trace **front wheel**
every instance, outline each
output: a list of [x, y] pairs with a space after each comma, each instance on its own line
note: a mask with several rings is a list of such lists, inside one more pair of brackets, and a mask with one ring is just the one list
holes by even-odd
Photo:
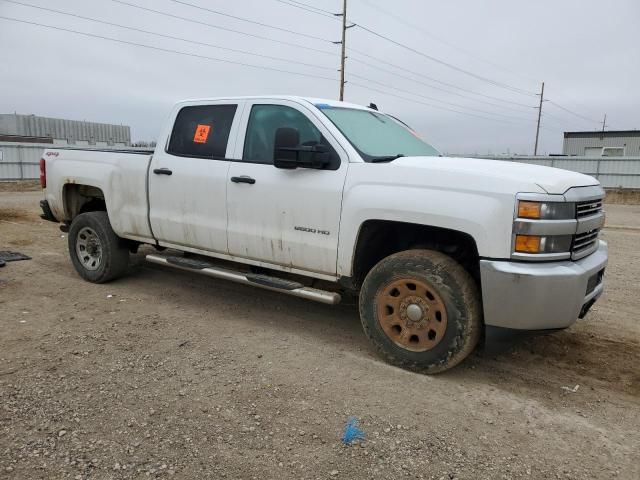
[[473, 351], [479, 340], [481, 332], [481, 309], [478, 290], [473, 279], [463, 267], [450, 257], [440, 252], [429, 250], [409, 250], [392, 255], [379, 262], [366, 276], [360, 293], [359, 308], [364, 331], [376, 347], [389, 362], [402, 367], [432, 373], [437, 373], [450, 369], [462, 361]]
[[68, 236], [68, 246], [71, 259], [75, 269], [85, 280], [95, 283], [102, 283], [107, 282], [123, 275], [127, 270], [129, 258], [129, 250], [122, 240], [116, 235], [111, 226], [106, 211], [97, 211], [80, 214], [72, 221]]

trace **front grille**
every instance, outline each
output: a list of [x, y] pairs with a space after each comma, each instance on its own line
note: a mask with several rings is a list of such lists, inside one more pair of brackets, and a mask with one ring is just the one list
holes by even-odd
[[596, 199], [598, 200], [579, 202], [576, 204], [576, 208], [577, 218], [580, 218], [596, 214], [602, 210], [602, 199]]
[[[592, 253], [597, 247], [600, 228], [596, 228], [591, 230], [580, 233], [574, 235], [571, 248], [572, 258], [576, 260]], [[602, 215], [603, 207], [603, 198], [593, 200], [581, 201], [576, 202], [576, 216], [579, 225], [582, 220], [586, 221], [590, 221], [589, 217], [600, 214]]]
[[590, 249], [595, 245], [598, 240], [599, 229], [595, 229], [590, 231], [574, 235], [572, 246], [572, 250], [571, 250], [573, 254], [578, 254]]

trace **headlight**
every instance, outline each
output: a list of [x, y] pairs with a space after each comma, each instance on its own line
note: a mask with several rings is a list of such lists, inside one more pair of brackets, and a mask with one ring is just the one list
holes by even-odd
[[518, 202], [518, 210], [517, 214], [518, 218], [531, 219], [552, 220], [571, 219], [575, 218], [575, 204], [566, 202], [544, 202], [526, 201], [522, 200]]
[[520, 253], [530, 253], [534, 254], [545, 253], [556, 253], [567, 252], [571, 249], [572, 235], [539, 236], [537, 235], [516, 235], [515, 244], [515, 252]]
[[570, 258], [574, 235], [577, 227], [576, 210], [576, 204], [572, 202], [555, 201], [556, 196], [560, 200], [562, 196], [543, 195], [538, 201], [534, 195], [527, 195], [527, 197], [517, 200], [516, 213], [513, 224], [512, 251], [513, 258], [529, 261], [537, 261], [560, 260]]

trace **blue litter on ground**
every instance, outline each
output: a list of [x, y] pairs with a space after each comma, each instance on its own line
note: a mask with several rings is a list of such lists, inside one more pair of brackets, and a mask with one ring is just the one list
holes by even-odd
[[342, 439], [343, 444], [347, 445], [351, 443], [356, 440], [364, 440], [366, 434], [358, 426], [359, 422], [356, 417], [349, 417], [347, 421]]

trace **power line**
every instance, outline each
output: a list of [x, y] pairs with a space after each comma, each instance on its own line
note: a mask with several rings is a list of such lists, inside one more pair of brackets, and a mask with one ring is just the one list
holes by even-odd
[[508, 84], [496, 81], [461, 68], [432, 56], [418, 50], [414, 48], [399, 42], [379, 33], [372, 29], [356, 22], [355, 25], [362, 30], [402, 48], [412, 52], [429, 60], [442, 65], [459, 72], [501, 88], [525, 95], [534, 95], [536, 94], [526, 90], [515, 87]]
[[418, 31], [422, 34], [431, 38], [455, 50], [462, 52], [478, 61], [482, 62], [505, 71], [516, 75], [524, 79], [537, 81], [537, 80], [508, 68], [485, 59], [470, 51], [451, 43], [446, 40], [435, 35], [426, 30], [423, 26], [419, 26], [411, 22], [389, 10], [383, 8], [369, 0], [364, 0], [369, 6], [393, 18], [397, 21], [413, 29]]
[[[367, 32], [391, 43], [435, 62], [489, 83], [515, 92], [530, 95], [539, 95], [532, 92], [484, 77], [441, 60], [387, 37], [372, 29], [357, 23], [354, 25]], [[423, 33], [451, 47], [473, 56], [470, 52], [449, 43], [429, 33], [407, 21], [392, 12], [381, 8], [376, 5], [372, 5], [370, 1], [365, 0], [367, 4], [391, 16], [402, 23], [411, 27], [419, 30]], [[595, 120], [584, 116], [552, 101], [548, 101], [557, 107], [579, 118], [592, 123], [602, 123], [601, 121]], [[476, 58], [494, 66], [518, 75], [522, 75], [509, 69], [480, 58], [476, 56]]]
[[[276, 1], [290, 6], [295, 7], [306, 9], [310, 8], [314, 10], [313, 14], [319, 12], [326, 16], [330, 16], [337, 17], [344, 14], [336, 14], [329, 11], [314, 6], [306, 3], [295, 0], [274, 0]], [[363, 29], [386, 40], [390, 41], [395, 44], [401, 46], [405, 48], [409, 48], [415, 53], [425, 56], [422, 52], [417, 51], [388, 38], [381, 35], [368, 28], [361, 25], [353, 24], [353, 26], [358, 26]], [[500, 101], [504, 101], [506, 103], [510, 103], [527, 108], [533, 108], [528, 105], [524, 105], [520, 103], [506, 100], [466, 90], [467, 91], [472, 94], [477, 95], [496, 100]], [[458, 68], [445, 62], [439, 60], [427, 55], [427, 58], [444, 64], [452, 68], [454, 68], [477, 77], [477, 75]], [[484, 77], [479, 77], [495, 84], [497, 83], [489, 79], [484, 79]], [[464, 91], [465, 89], [458, 87], [449, 84], [449, 86], [460, 89]], [[524, 90], [518, 89], [515, 87], [507, 86], [510, 88], [515, 88], [521, 92], [525, 92]], [[362, 52], [362, 54], [370, 57], [375, 59], [375, 57], [372, 57]], [[371, 65], [361, 61], [361, 63], [371, 66]], [[440, 83], [447, 84], [445, 82], [438, 82]], [[179, 1], [177, 0], [169, 0], [172, 1]], [[433, 81], [438, 81], [432, 78]], [[380, 61], [380, 59], [376, 59], [377, 60]], [[410, 72], [415, 74], [415, 72]], [[489, 102], [484, 102], [490, 104]], [[351, 49], [349, 50], [356, 51]], [[419, 75], [423, 76], [420, 74], [416, 74]], [[411, 79], [409, 80], [416, 81]], [[498, 86], [502, 86], [501, 84]], [[344, 30], [344, 24], [343, 27]]]
[[568, 131], [570, 127], [567, 127], [568, 123], [566, 119], [558, 117], [550, 114], [546, 111], [542, 113], [543, 121], [549, 122], [553, 125], [566, 131]]
[[318, 8], [310, 5], [299, 2], [294, 2], [294, 0], [287, 0], [289, 1], [281, 0], [273, 0], [279, 3], [293, 7], [312, 13], [329, 18], [335, 19], [334, 13], [324, 10]]
[[[348, 50], [376, 61], [377, 62], [390, 66], [397, 69], [440, 84], [466, 92], [471, 94], [498, 101], [527, 108], [535, 108], [535, 107], [518, 102], [497, 97], [477, 92], [446, 82], [441, 81], [418, 72], [416, 72], [363, 52], [349, 47]], [[358, 59], [357, 57], [349, 56], [350, 60], [367, 65], [373, 68], [379, 69], [378, 65], [373, 65]], [[397, 72], [393, 72], [394, 75], [397, 75]]]
[[288, 0], [289, 2], [308, 7], [325, 13], [332, 14], [332, 12], [315, 6], [308, 3], [297, 0]]
[[329, 71], [334, 71], [334, 68], [320, 66], [303, 62], [300, 62], [281, 57], [265, 55], [243, 50], [225, 47], [218, 45], [205, 42], [196, 41], [174, 36], [123, 25], [94, 18], [39, 6], [21, 2], [14, 0], [0, 0], [9, 3], [41, 10], [55, 13], [107, 25], [164, 38], [205, 46], [258, 57], [281, 61], [304, 66], [316, 68]]
[[566, 108], [551, 100], [548, 100], [549, 103], [564, 111], [582, 119], [592, 123], [596, 123], [598, 124], [602, 123], [601, 121], [592, 119], [584, 116]]
[[545, 111], [542, 115], [544, 117], [549, 117], [555, 120], [556, 121], [565, 122], [566, 120], [562, 118], [555, 115], [553, 115]]
[[296, 35], [325, 42], [331, 42], [331, 40], [324, 38], [300, 32], [295, 31], [280, 27], [271, 25], [241, 17], [226, 13], [211, 9], [210, 8], [191, 3], [181, 0], [168, 0], [174, 3], [187, 6], [201, 10], [207, 11], [207, 12], [244, 22], [256, 25], [263, 27], [285, 32]]
[[[70, 29], [8, 17], [0, 16], [0, 19], [17, 22], [89, 37], [170, 53], [224, 63], [289, 74], [332, 81], [336, 80], [333, 78], [293, 71], [229, 60], [148, 45]], [[198, 42], [126, 26], [69, 13], [32, 5], [11, 0], [2, 0], [7, 2], [62, 14], [140, 32], [172, 39], [234, 51], [241, 53], [252, 53], [236, 49], [229, 49], [215, 45], [202, 42]], [[384, 91], [368, 86], [352, 83], [353, 85], [405, 100], [456, 113], [484, 119], [505, 122], [504, 120], [473, 114], [423, 102]], [[286, 60], [281, 58], [254, 54], [261, 57], [280, 60]], [[439, 102], [465, 108], [470, 108], [435, 99], [434, 100]], [[295, 62], [305, 65], [320, 68], [326, 68], [300, 62]], [[413, 92], [403, 91], [411, 95], [422, 96]], [[503, 117], [526, 120], [521, 118], [502, 115]], [[482, 113], [486, 113], [490, 115], [501, 115], [479, 110]], [[153, 11], [164, 15], [173, 16], [169, 14]], [[119, 3], [126, 3], [117, 0], [113, 0]], [[365, 77], [360, 77], [370, 82]], [[153, 10], [140, 7], [145, 10]], [[184, 19], [190, 21], [192, 19]]]
[[[560, 117], [553, 114], [551, 114], [547, 111], [543, 111], [542, 116], [543, 120], [549, 122], [550, 120], [553, 125], [564, 130], [569, 130], [570, 127], [567, 126], [569, 121], [565, 118]], [[549, 100], [544, 100], [547, 101]]]
[[541, 128], [546, 123], [548, 123], [553, 127], [561, 129], [566, 130], [564, 123], [560, 121], [553, 117], [549, 117], [547, 113], [543, 111], [542, 116]]
[[356, 86], [364, 89], [376, 92], [389, 96], [405, 100], [412, 103], [416, 103], [435, 108], [455, 113], [498, 122], [505, 123], [513, 125], [519, 125], [519, 124], [505, 120], [500, 119], [496, 118], [486, 117], [472, 113], [460, 111], [436, 105], [399, 95], [372, 87], [353, 82], [348, 83], [352, 86]]
[[423, 95], [418, 93], [393, 87], [389, 87], [387, 84], [369, 79], [365, 77], [352, 73], [351, 76], [367, 82], [394, 90], [403, 93], [441, 103], [455, 107], [478, 112], [487, 115], [491, 115], [528, 122], [534, 121], [531, 119], [527, 119], [520, 117], [491, 112], [467, 106], [449, 102], [432, 97]]
[[[290, 4], [295, 4], [295, 6], [298, 6], [315, 10], [329, 15], [335, 15], [335, 13], [331, 11], [320, 8], [311, 4], [307, 3], [297, 0], [288, 0], [286, 1]], [[279, 1], [281, 0], [277, 0], [275, 1]]]
[[[230, 49], [216, 45], [203, 42], [199, 42], [169, 35], [162, 34], [133, 27], [126, 26], [93, 18], [53, 9], [51, 9], [13, 0], [0, 0], [9, 3], [64, 15], [108, 25], [143, 33], [185, 42], [219, 48], [245, 54], [251, 54], [259, 57], [280, 60], [287, 60], [280, 57], [275, 57], [262, 55], [235, 49]], [[471, 110], [474, 110], [491, 115], [493, 113], [475, 109], [455, 104], [430, 97], [424, 96], [413, 92], [396, 89], [402, 92], [436, 101], [442, 103]], [[385, 87], [385, 84], [377, 82], [361, 76], [353, 74], [353, 76], [372, 83], [376, 83]], [[311, 66], [333, 71], [333, 69], [326, 67], [318, 67], [314, 65], [298, 62], [293, 62], [307, 66]], [[514, 119], [519, 117], [510, 117]], [[508, 116], [504, 115], [503, 116], [508, 118]]]
[[[523, 109], [516, 108], [487, 101], [476, 98], [453, 91], [418, 80], [405, 75], [400, 74], [397, 72], [385, 69], [377, 65], [357, 59], [358, 58], [349, 57], [352, 62], [356, 62], [378, 71], [384, 72], [399, 78], [403, 78], [421, 85], [453, 95], [470, 100], [501, 108], [523, 113]], [[528, 109], [536, 108], [535, 107], [513, 102], [506, 101], [507, 103], [514, 103]], [[486, 96], [472, 91], [467, 91], [475, 95]], [[497, 98], [497, 100], [505, 101]]]
[[0, 16], [0, 19], [22, 23], [60, 31], [81, 35], [87, 37], [97, 38], [123, 44], [141, 47], [154, 50], [176, 54], [230, 64], [271, 71], [293, 75], [315, 78], [335, 82], [337, 78], [328, 77], [312, 74], [252, 64], [224, 59], [186, 52], [148, 45], [130, 41], [122, 40], [95, 34], [88, 33], [70, 29], [9, 17]]
[[312, 51], [328, 55], [335, 55], [335, 53], [310, 47], [295, 43], [275, 39], [228, 28], [192, 19], [145, 7], [120, 0], [110, 0], [113, 2], [125, 5], [142, 10], [151, 12], [168, 17], [182, 20], [188, 22], [205, 26], [216, 29], [230, 32], [250, 37], [293, 47]]
[[[290, 61], [281, 57], [276, 57], [256, 54], [242, 50], [223, 47], [217, 45], [204, 42], [200, 42], [182, 38], [118, 24], [80, 15], [30, 4], [13, 0], [0, 0], [9, 3], [55, 13], [107, 25], [170, 39], [200, 45], [227, 50], [239, 53], [252, 55], [264, 58], [273, 59], [281, 61]], [[418, 96], [446, 104], [471, 110], [475, 110], [482, 113], [493, 114], [493, 113], [475, 109], [471, 107], [466, 107], [441, 100], [421, 95], [414, 92], [404, 91], [402, 92]], [[327, 67], [319, 67], [315, 65], [299, 62], [291, 62], [297, 64], [319, 68], [332, 71], [334, 69]], [[386, 85], [358, 75], [353, 74], [354, 77], [384, 86]]]

